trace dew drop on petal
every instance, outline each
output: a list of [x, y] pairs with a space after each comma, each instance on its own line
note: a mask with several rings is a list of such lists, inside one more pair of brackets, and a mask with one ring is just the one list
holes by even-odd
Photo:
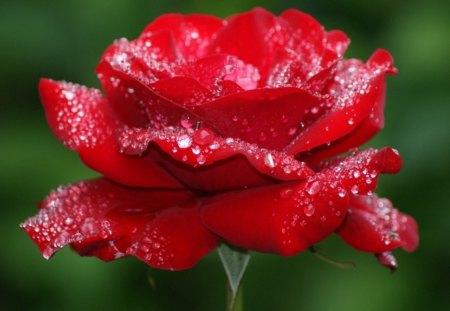
[[274, 168], [276, 165], [273, 157], [271, 153], [267, 153], [264, 157], [264, 162], [267, 167]]
[[307, 185], [307, 190], [308, 194], [312, 195], [312, 196], [317, 194], [322, 188], [322, 183], [321, 185], [320, 181], [315, 181]]
[[186, 134], [185, 134], [178, 136], [176, 139], [178, 147], [183, 149], [188, 148], [192, 145], [192, 140], [190, 136]]
[[206, 161], [206, 157], [204, 155], [200, 154], [197, 158], [197, 163], [201, 165], [203, 165]]
[[284, 189], [280, 191], [280, 197], [284, 199], [286, 199], [292, 196], [293, 192], [294, 191], [290, 188], [286, 188], [288, 189]]
[[193, 136], [193, 138], [194, 142], [200, 145], [205, 145], [209, 144], [214, 140], [215, 136], [212, 130], [211, 130], [207, 128], [201, 128], [195, 132]]
[[337, 194], [338, 192], [338, 196], [342, 198], [344, 198], [347, 194], [345, 189], [341, 188], [339, 188]]
[[307, 217], [311, 217], [315, 212], [315, 208], [313, 204], [308, 204], [308, 205], [304, 207], [304, 213]]
[[189, 116], [187, 115], [186, 115], [181, 118], [180, 123], [183, 128], [188, 129], [192, 127], [193, 125], [192, 121], [191, 121]]

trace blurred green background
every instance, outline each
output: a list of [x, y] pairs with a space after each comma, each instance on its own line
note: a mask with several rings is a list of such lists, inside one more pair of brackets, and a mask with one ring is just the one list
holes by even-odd
[[194, 269], [182, 272], [150, 271], [157, 287], [152, 289], [148, 281], [149, 270], [146, 265], [132, 258], [106, 264], [94, 258], [81, 258], [66, 248], [49, 261], [45, 261], [35, 246], [18, 227], [21, 220], [36, 213], [36, 203], [58, 185], [97, 176], [81, 164], [76, 154], [68, 151], [49, 132], [37, 94], [37, 84], [40, 77], [63, 79], [91, 86], [98, 86], [93, 70], [104, 48], [118, 37], [135, 38], [149, 21], [166, 12], [207, 13], [224, 17], [260, 5], [277, 14], [288, 8], [297, 8], [313, 15], [328, 29], [341, 28], [352, 38], [352, 44], [346, 56], [367, 59], [377, 47], [387, 48], [394, 56], [399, 75], [389, 78], [386, 114], [387, 126], [370, 144], [374, 146], [392, 145], [399, 149], [404, 158], [404, 168], [399, 175], [382, 177], [378, 193], [392, 199], [396, 206], [415, 217], [420, 225], [421, 245], [415, 253], [396, 251], [401, 268], [393, 275], [377, 264], [373, 256], [353, 251], [337, 238], [332, 237], [320, 245], [322, 250], [334, 259], [354, 261], [358, 267], [353, 270], [341, 270], [306, 253], [291, 258], [254, 254], [244, 278], [245, 310], [316, 310], [322, 311], [381, 310], [450, 310], [450, 178], [450, 38], [450, 2], [437, 0], [415, 1], [304, 0], [250, 1], [235, 0], [207, 1], [180, 0], [140, 1], [119, 0], [17, 1], [2, 0], [0, 6], [0, 66], [1, 74], [0, 137], [0, 193], [2, 205], [0, 221], [0, 244], [2, 248], [0, 259], [0, 310], [224, 310], [225, 277], [216, 253], [211, 254]]

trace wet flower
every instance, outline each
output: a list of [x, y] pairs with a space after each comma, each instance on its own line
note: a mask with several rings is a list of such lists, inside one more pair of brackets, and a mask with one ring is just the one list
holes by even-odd
[[[279, 17], [259, 8], [222, 20], [211, 16], [170, 14], [161, 16], [147, 26], [135, 41], [116, 40], [104, 53], [97, 68], [97, 73], [105, 93], [75, 84], [42, 79], [39, 86], [40, 94], [51, 130], [69, 148], [76, 151], [87, 166], [101, 173], [104, 177], [58, 188], [41, 203], [39, 213], [21, 225], [47, 258], [67, 244], [81, 255], [96, 256], [107, 261], [133, 255], [155, 268], [179, 270], [189, 268], [223, 241], [244, 249], [286, 255], [297, 254], [336, 232], [350, 245], [360, 250], [376, 254], [382, 264], [393, 266], [396, 261], [390, 252], [399, 246], [410, 252], [418, 245], [417, 225], [412, 218], [397, 211], [387, 199], [382, 199], [373, 194], [380, 173], [397, 173], [401, 166], [401, 158], [393, 148], [354, 150], [382, 128], [386, 75], [396, 72], [392, 58], [387, 51], [377, 50], [367, 62], [342, 58], [350, 40], [342, 31], [327, 31], [311, 16], [295, 10], [284, 11]], [[337, 156], [350, 150], [354, 152], [343, 156]]]

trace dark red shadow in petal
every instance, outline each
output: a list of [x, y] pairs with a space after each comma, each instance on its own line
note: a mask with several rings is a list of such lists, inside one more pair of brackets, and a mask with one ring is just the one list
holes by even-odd
[[42, 204], [39, 214], [26, 220], [21, 226], [39, 247], [45, 258], [49, 258], [58, 250], [67, 245], [72, 245], [74, 249], [82, 255], [99, 257], [100, 259], [108, 261], [130, 255], [135, 256], [154, 268], [177, 270], [190, 268], [199, 260], [216, 247], [220, 241], [202, 225], [196, 200], [190, 192], [180, 191], [132, 189], [121, 186], [106, 179], [97, 179], [59, 188], [50, 194]]

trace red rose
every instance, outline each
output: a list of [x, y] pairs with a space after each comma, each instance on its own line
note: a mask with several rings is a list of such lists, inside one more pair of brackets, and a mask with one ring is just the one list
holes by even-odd
[[144, 29], [140, 37], [133, 41], [117, 40], [103, 54], [96, 71], [106, 94], [74, 84], [42, 79], [39, 88], [49, 125], [57, 137], [69, 148], [76, 151], [87, 165], [106, 177], [58, 188], [44, 200], [37, 216], [28, 219], [21, 225], [47, 258], [59, 249], [68, 244], [81, 255], [96, 256], [106, 261], [130, 255], [135, 256], [153, 267], [176, 270], [189, 268], [223, 241], [245, 249], [293, 256], [336, 232], [350, 245], [360, 250], [377, 254], [381, 263], [394, 266], [390, 251], [399, 246], [410, 252], [418, 245], [417, 225], [412, 218], [397, 211], [387, 199], [377, 198], [373, 193], [380, 173], [396, 173], [401, 167], [401, 158], [394, 149], [356, 151], [349, 155], [328, 160], [367, 141], [382, 127], [386, 74], [396, 73], [390, 53], [378, 49], [366, 63], [342, 58], [350, 41], [342, 31], [327, 31], [311, 16], [295, 10], [285, 11], [278, 17], [260, 8], [222, 20], [211, 16], [170, 14], [159, 17]]

